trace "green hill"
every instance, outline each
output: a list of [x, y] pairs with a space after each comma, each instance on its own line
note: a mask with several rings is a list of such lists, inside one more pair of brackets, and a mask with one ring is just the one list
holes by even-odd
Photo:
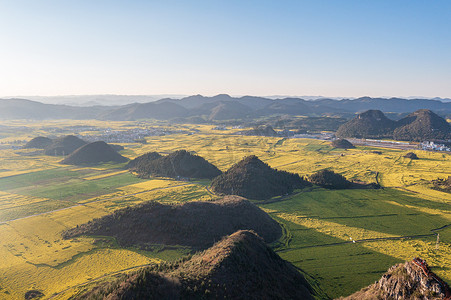
[[206, 202], [197, 201], [176, 205], [167, 205], [154, 202], [148, 202], [135, 207], [120, 210], [101, 218], [69, 230], [64, 235], [65, 239], [83, 235], [99, 235], [114, 236], [120, 245], [145, 247], [149, 244], [180, 245], [187, 246], [197, 249], [205, 249], [211, 246], [215, 242], [239, 229], [255, 230], [266, 242], [271, 242], [279, 238], [282, 233], [279, 224], [263, 211], [246, 199], [236, 196], [227, 196], [219, 200]]
[[[190, 153], [184, 150], [180, 150], [165, 156], [157, 157], [156, 154], [149, 154], [148, 156], [139, 158], [132, 164], [133, 171], [137, 172], [139, 177], [146, 178], [152, 176], [178, 178], [206, 178], [211, 179], [221, 174], [221, 172], [218, 168], [199, 156]], [[150, 159], [151, 157], [156, 159]]]
[[139, 271], [124, 275], [116, 281], [98, 286], [74, 299], [244, 299], [248, 300], [273, 299], [313, 299], [314, 290], [294, 266], [280, 258], [272, 249], [265, 245], [262, 239], [252, 231], [237, 231], [219, 242], [209, 249], [194, 256], [188, 260], [177, 263], [145, 268]]
[[216, 193], [242, 196], [251, 199], [267, 199], [276, 196], [291, 193], [295, 189], [303, 188], [311, 185], [298, 175], [284, 171], [279, 171], [270, 167], [270, 166], [263, 162], [256, 155], [251, 155], [236, 163], [231, 168], [221, 175], [213, 179], [211, 185], [211, 189]]

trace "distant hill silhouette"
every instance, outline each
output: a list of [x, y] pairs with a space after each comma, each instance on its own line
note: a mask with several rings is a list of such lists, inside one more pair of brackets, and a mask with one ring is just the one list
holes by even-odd
[[24, 145], [23, 148], [31, 148], [44, 149], [52, 144], [53, 140], [47, 137], [39, 136], [40, 137], [36, 137], [31, 140]]
[[379, 110], [368, 110], [368, 111], [358, 114], [357, 117], [340, 126], [335, 134], [339, 137], [369, 138], [384, 138], [392, 137], [394, 128], [396, 127], [396, 122], [389, 119]]
[[130, 208], [119, 210], [109, 215], [72, 229], [65, 232], [64, 237], [69, 238], [81, 235], [101, 235], [114, 236], [120, 245], [127, 246], [133, 245], [143, 247], [149, 244], [182, 245], [191, 247], [195, 249], [204, 249], [212, 246], [214, 242], [219, 240], [223, 237], [234, 232], [239, 229], [250, 229], [255, 231], [268, 242], [276, 241], [282, 234], [279, 224], [259, 208], [245, 199], [237, 196], [227, 196], [219, 200], [202, 202], [189, 202], [177, 205], [167, 205], [154, 202], [149, 202]]
[[[136, 167], [136, 172], [141, 173], [145, 172], [146, 169], [148, 169], [147, 164], [148, 163], [158, 158], [162, 157], [159, 153], [155, 152], [149, 152], [139, 156], [132, 160], [130, 160], [126, 166], [127, 169], [135, 169]], [[138, 170], [141, 169], [143, 170]]]
[[408, 99], [392, 98], [388, 99], [364, 97], [356, 99], [345, 99], [341, 100], [327, 99], [320, 99], [309, 101], [298, 98], [271, 99], [260, 97], [246, 96], [237, 98], [222, 94], [211, 97], [206, 97], [199, 95], [190, 96], [180, 99], [171, 99], [167, 98], [152, 102], [144, 103], [135, 103], [119, 106], [95, 106], [83, 107], [63, 105], [44, 104], [39, 102], [22, 99], [0, 99], [0, 119], [90, 119], [113, 120], [134, 120], [147, 118], [168, 120], [178, 118], [200, 117], [204, 116], [210, 120], [240, 119], [245, 120], [266, 116], [279, 115], [289, 115], [294, 116], [303, 115], [316, 117], [320, 115], [335, 115], [348, 116], [355, 113], [371, 109], [398, 114], [424, 109], [432, 110], [442, 115], [451, 116], [451, 102], [443, 102], [438, 100], [422, 99]]
[[282, 259], [257, 236], [254, 232], [241, 230], [236, 232], [225, 238], [207, 250], [197, 254], [190, 259], [182, 262], [146, 268], [139, 271], [124, 275], [115, 282], [98, 286], [74, 299], [163, 299], [167, 300], [194, 299], [243, 299], [250, 300], [273, 299], [283, 299], [304, 300], [314, 299], [315, 292], [306, 280], [294, 266]]
[[352, 183], [345, 178], [345, 177], [330, 170], [325, 169], [317, 172], [313, 174], [309, 177], [309, 181], [315, 184], [328, 189], [346, 189], [351, 187]]
[[349, 149], [355, 148], [355, 147], [352, 143], [345, 139], [337, 139], [333, 141], [332, 140], [331, 146], [336, 148]]
[[252, 155], [247, 157], [235, 164], [228, 170], [221, 175], [213, 179], [211, 184], [211, 188], [214, 192], [222, 194], [237, 195], [252, 199], [267, 199], [276, 196], [291, 193], [295, 189], [303, 188], [312, 185], [297, 174], [290, 173], [285, 171], [279, 171], [270, 167], [270, 166], [263, 162], [256, 155]]
[[87, 144], [75, 150], [62, 161], [59, 163], [64, 164], [78, 165], [91, 164], [96, 164], [106, 162], [114, 162], [119, 163], [126, 162], [128, 159], [117, 153], [111, 146], [106, 143], [102, 141], [99, 141]]
[[72, 135], [67, 135], [69, 136], [64, 136], [53, 140], [52, 144], [45, 148], [45, 152], [43, 152], [47, 155], [60, 156], [64, 155], [68, 155], [74, 151], [82, 146], [83, 146], [88, 143], [84, 141], [77, 137]]
[[249, 106], [247, 106], [235, 101], [222, 101], [218, 102], [208, 103], [203, 104], [198, 108], [196, 110], [198, 114], [202, 115], [206, 115], [208, 120], [212, 121], [213, 120], [221, 120], [242, 119], [249, 115], [252, 110]]
[[256, 114], [263, 116], [278, 114], [299, 115], [308, 115], [314, 112], [315, 109], [311, 107], [307, 101], [296, 98], [287, 98], [274, 101], [268, 105], [256, 111]]
[[117, 108], [113, 110], [107, 111], [104, 113], [100, 114], [98, 118], [105, 120], [128, 120], [147, 119], [145, 118], [154, 119], [170, 119], [178, 117], [183, 117], [188, 115], [188, 111], [183, 107], [177, 104], [169, 102], [152, 102], [148, 103], [136, 103], [123, 106]]
[[421, 109], [410, 114], [404, 118], [398, 121], [398, 127], [394, 130], [393, 137], [397, 140], [415, 141], [434, 140], [446, 140], [451, 139], [451, 125], [444, 119], [429, 110]]
[[150, 176], [166, 177], [177, 178], [181, 177], [194, 178], [208, 178], [210, 179], [219, 175], [222, 173], [218, 168], [199, 156], [190, 153], [184, 150], [179, 150], [167, 155], [155, 159], [149, 160], [149, 157], [140, 159], [134, 163], [133, 169], [141, 178], [147, 178]]
[[371, 110], [360, 114], [355, 118], [340, 126], [336, 133], [337, 136], [342, 137], [367, 138], [393, 138], [397, 140], [415, 141], [434, 140], [444, 140], [451, 139], [451, 125], [444, 119], [429, 110], [421, 109], [410, 114], [397, 122], [389, 119], [380, 111], [376, 110]]

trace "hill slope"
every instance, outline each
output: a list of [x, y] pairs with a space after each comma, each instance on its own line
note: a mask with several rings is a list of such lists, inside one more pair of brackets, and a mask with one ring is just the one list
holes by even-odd
[[105, 120], [133, 120], [149, 118], [158, 119], [169, 119], [186, 116], [188, 115], [188, 111], [183, 107], [177, 104], [170, 102], [151, 102], [147, 103], [136, 103], [125, 105], [110, 111], [107, 111], [99, 115], [99, 118]]
[[36, 137], [31, 140], [24, 145], [23, 148], [31, 148], [44, 149], [52, 144], [53, 140], [49, 138], [41, 136], [37, 137]]
[[355, 118], [340, 126], [335, 134], [339, 137], [371, 138], [376, 138], [391, 137], [394, 129], [397, 123], [389, 119], [379, 110], [369, 110], [359, 114]]
[[313, 174], [309, 177], [310, 182], [311, 182], [322, 187], [329, 189], [346, 189], [351, 187], [352, 183], [348, 181], [345, 177], [330, 170], [325, 169], [317, 172]]
[[233, 194], [252, 199], [267, 199], [276, 196], [290, 193], [295, 189], [302, 188], [311, 185], [307, 181], [303, 180], [299, 175], [283, 171], [279, 171], [262, 162], [259, 158], [253, 155], [247, 157], [235, 164], [223, 174], [213, 179], [211, 186], [212, 190], [218, 193], [225, 194]]
[[163, 157], [158, 153], [156, 152], [149, 152], [137, 157], [127, 163], [126, 168], [130, 169], [139, 173], [142, 173], [143, 171], [139, 172], [139, 168], [141, 168], [145, 169], [146, 164], [155, 159]]
[[398, 127], [394, 130], [393, 137], [398, 140], [418, 141], [431, 140], [446, 140], [451, 139], [451, 125], [444, 119], [429, 110], [421, 109], [410, 114], [404, 118], [398, 121]]
[[451, 139], [451, 126], [447, 121], [430, 110], [424, 109], [420, 109], [410, 114], [397, 122], [389, 119], [379, 110], [370, 110], [360, 114], [355, 118], [347, 122], [339, 127], [336, 133], [337, 136], [342, 137], [367, 138], [393, 138], [397, 140], [415, 141], [434, 140], [446, 140]]
[[68, 135], [68, 136], [61, 137], [54, 140], [53, 141], [51, 145], [50, 145], [46, 148], [44, 153], [47, 155], [59, 156], [62, 155], [67, 155], [84, 145], [87, 144], [86, 142], [77, 137], [72, 135]]
[[[332, 99], [320, 99], [312, 101], [308, 101], [298, 98], [271, 99], [259, 97], [246, 96], [237, 98], [226, 95], [218, 95], [211, 97], [206, 97], [199, 95], [194, 95], [179, 100], [166, 98], [154, 102], [142, 103], [135, 103], [119, 106], [97, 106], [83, 107], [63, 105], [44, 104], [39, 102], [22, 99], [0, 99], [0, 119], [85, 119], [118, 120], [134, 120], [143, 118], [166, 119], [205, 115], [212, 120], [235, 119], [246, 119], [250, 117], [257, 117], [273, 115], [303, 115], [318, 116], [318, 114], [333, 114], [348, 115], [370, 109], [376, 109], [389, 113], [402, 113], [414, 111], [420, 109], [430, 109], [442, 115], [451, 116], [451, 102], [445, 102], [427, 99], [411, 99], [411, 100], [395, 98], [388, 99], [364, 97], [356, 99], [344, 99], [339, 101]], [[139, 95], [136, 100], [140, 100]]]
[[194, 256], [190, 259], [177, 265], [173, 265], [159, 268], [160, 272], [155, 268], [147, 268], [129, 275], [125, 275], [115, 283], [105, 284], [90, 291], [75, 299], [101, 298], [106, 299], [259, 299], [313, 299], [313, 289], [293, 265], [283, 260], [266, 245], [261, 238], [251, 231], [238, 231], [225, 238], [209, 249]]
[[115, 151], [111, 146], [106, 143], [102, 141], [99, 141], [87, 144], [77, 149], [68, 156], [62, 161], [59, 163], [64, 164], [80, 165], [87, 164], [96, 164], [104, 162], [115, 162], [119, 163], [126, 162], [127, 158], [124, 157]]
[[179, 150], [166, 156], [164, 156], [152, 160], [144, 159], [136, 162], [132, 169], [137, 172], [139, 177], [147, 178], [150, 176], [169, 177], [176, 178], [180, 177], [197, 178], [208, 178], [210, 179], [221, 174], [221, 172], [218, 168], [199, 156], [190, 153], [184, 150]]
[[[449, 286], [429, 270], [428, 266], [424, 263], [425, 268], [422, 269], [418, 263], [418, 259], [414, 259], [413, 261], [393, 266], [384, 274], [380, 280], [369, 286], [345, 298], [346, 300], [369, 299], [393, 299], [397, 300], [408, 299], [445, 299], [445, 297], [451, 297]], [[430, 274], [427, 276], [424, 270]]]
[[352, 143], [345, 139], [337, 139], [333, 141], [332, 140], [331, 146], [336, 148], [349, 149], [355, 148], [355, 147]]
[[227, 196], [219, 200], [206, 202], [190, 202], [178, 205], [166, 205], [154, 202], [149, 202], [138, 206], [117, 211], [112, 214], [93, 221], [67, 231], [64, 235], [65, 239], [81, 235], [104, 235], [116, 237], [118, 243], [124, 246], [136, 245], [144, 247], [148, 244], [182, 245], [192, 247], [196, 249], [205, 249], [223, 237], [234, 232], [239, 229], [245, 229], [254, 230], [268, 242], [272, 242], [281, 236], [281, 229], [278, 223], [263, 211], [246, 199], [236, 196]]

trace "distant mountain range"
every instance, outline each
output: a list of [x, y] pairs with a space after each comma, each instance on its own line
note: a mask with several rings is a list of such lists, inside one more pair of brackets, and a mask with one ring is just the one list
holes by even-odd
[[205, 121], [240, 120], [246, 120], [268, 116], [279, 115], [291, 115], [322, 116], [326, 115], [350, 117], [356, 113], [372, 109], [379, 110], [385, 113], [395, 114], [406, 114], [421, 109], [428, 109], [444, 117], [451, 117], [451, 102], [428, 99], [375, 98], [365, 97], [354, 99], [325, 99], [307, 100], [299, 98], [272, 99], [262, 97], [246, 96], [238, 98], [223, 94], [210, 97], [206, 97], [199, 95], [190, 96], [179, 99], [169, 98], [143, 103], [138, 102], [124, 105], [108, 106], [97, 105], [93, 106], [76, 106], [56, 104], [45, 104], [40, 102], [24, 99], [0, 99], [0, 119], [89, 119], [112, 120], [133, 120], [151, 118], [165, 120], [177, 119], [182, 120], [202, 117]]

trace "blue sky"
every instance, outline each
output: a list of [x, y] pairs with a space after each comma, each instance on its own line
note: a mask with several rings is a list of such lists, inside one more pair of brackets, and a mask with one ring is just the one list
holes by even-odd
[[128, 94], [201, 94], [262, 95], [385, 96], [406, 96], [451, 97], [451, 1], [382, 0], [252, 1], [225, 0], [221, 1], [132, 1], [76, 0], [40, 1], [0, 0], [0, 96], [25, 95]]

